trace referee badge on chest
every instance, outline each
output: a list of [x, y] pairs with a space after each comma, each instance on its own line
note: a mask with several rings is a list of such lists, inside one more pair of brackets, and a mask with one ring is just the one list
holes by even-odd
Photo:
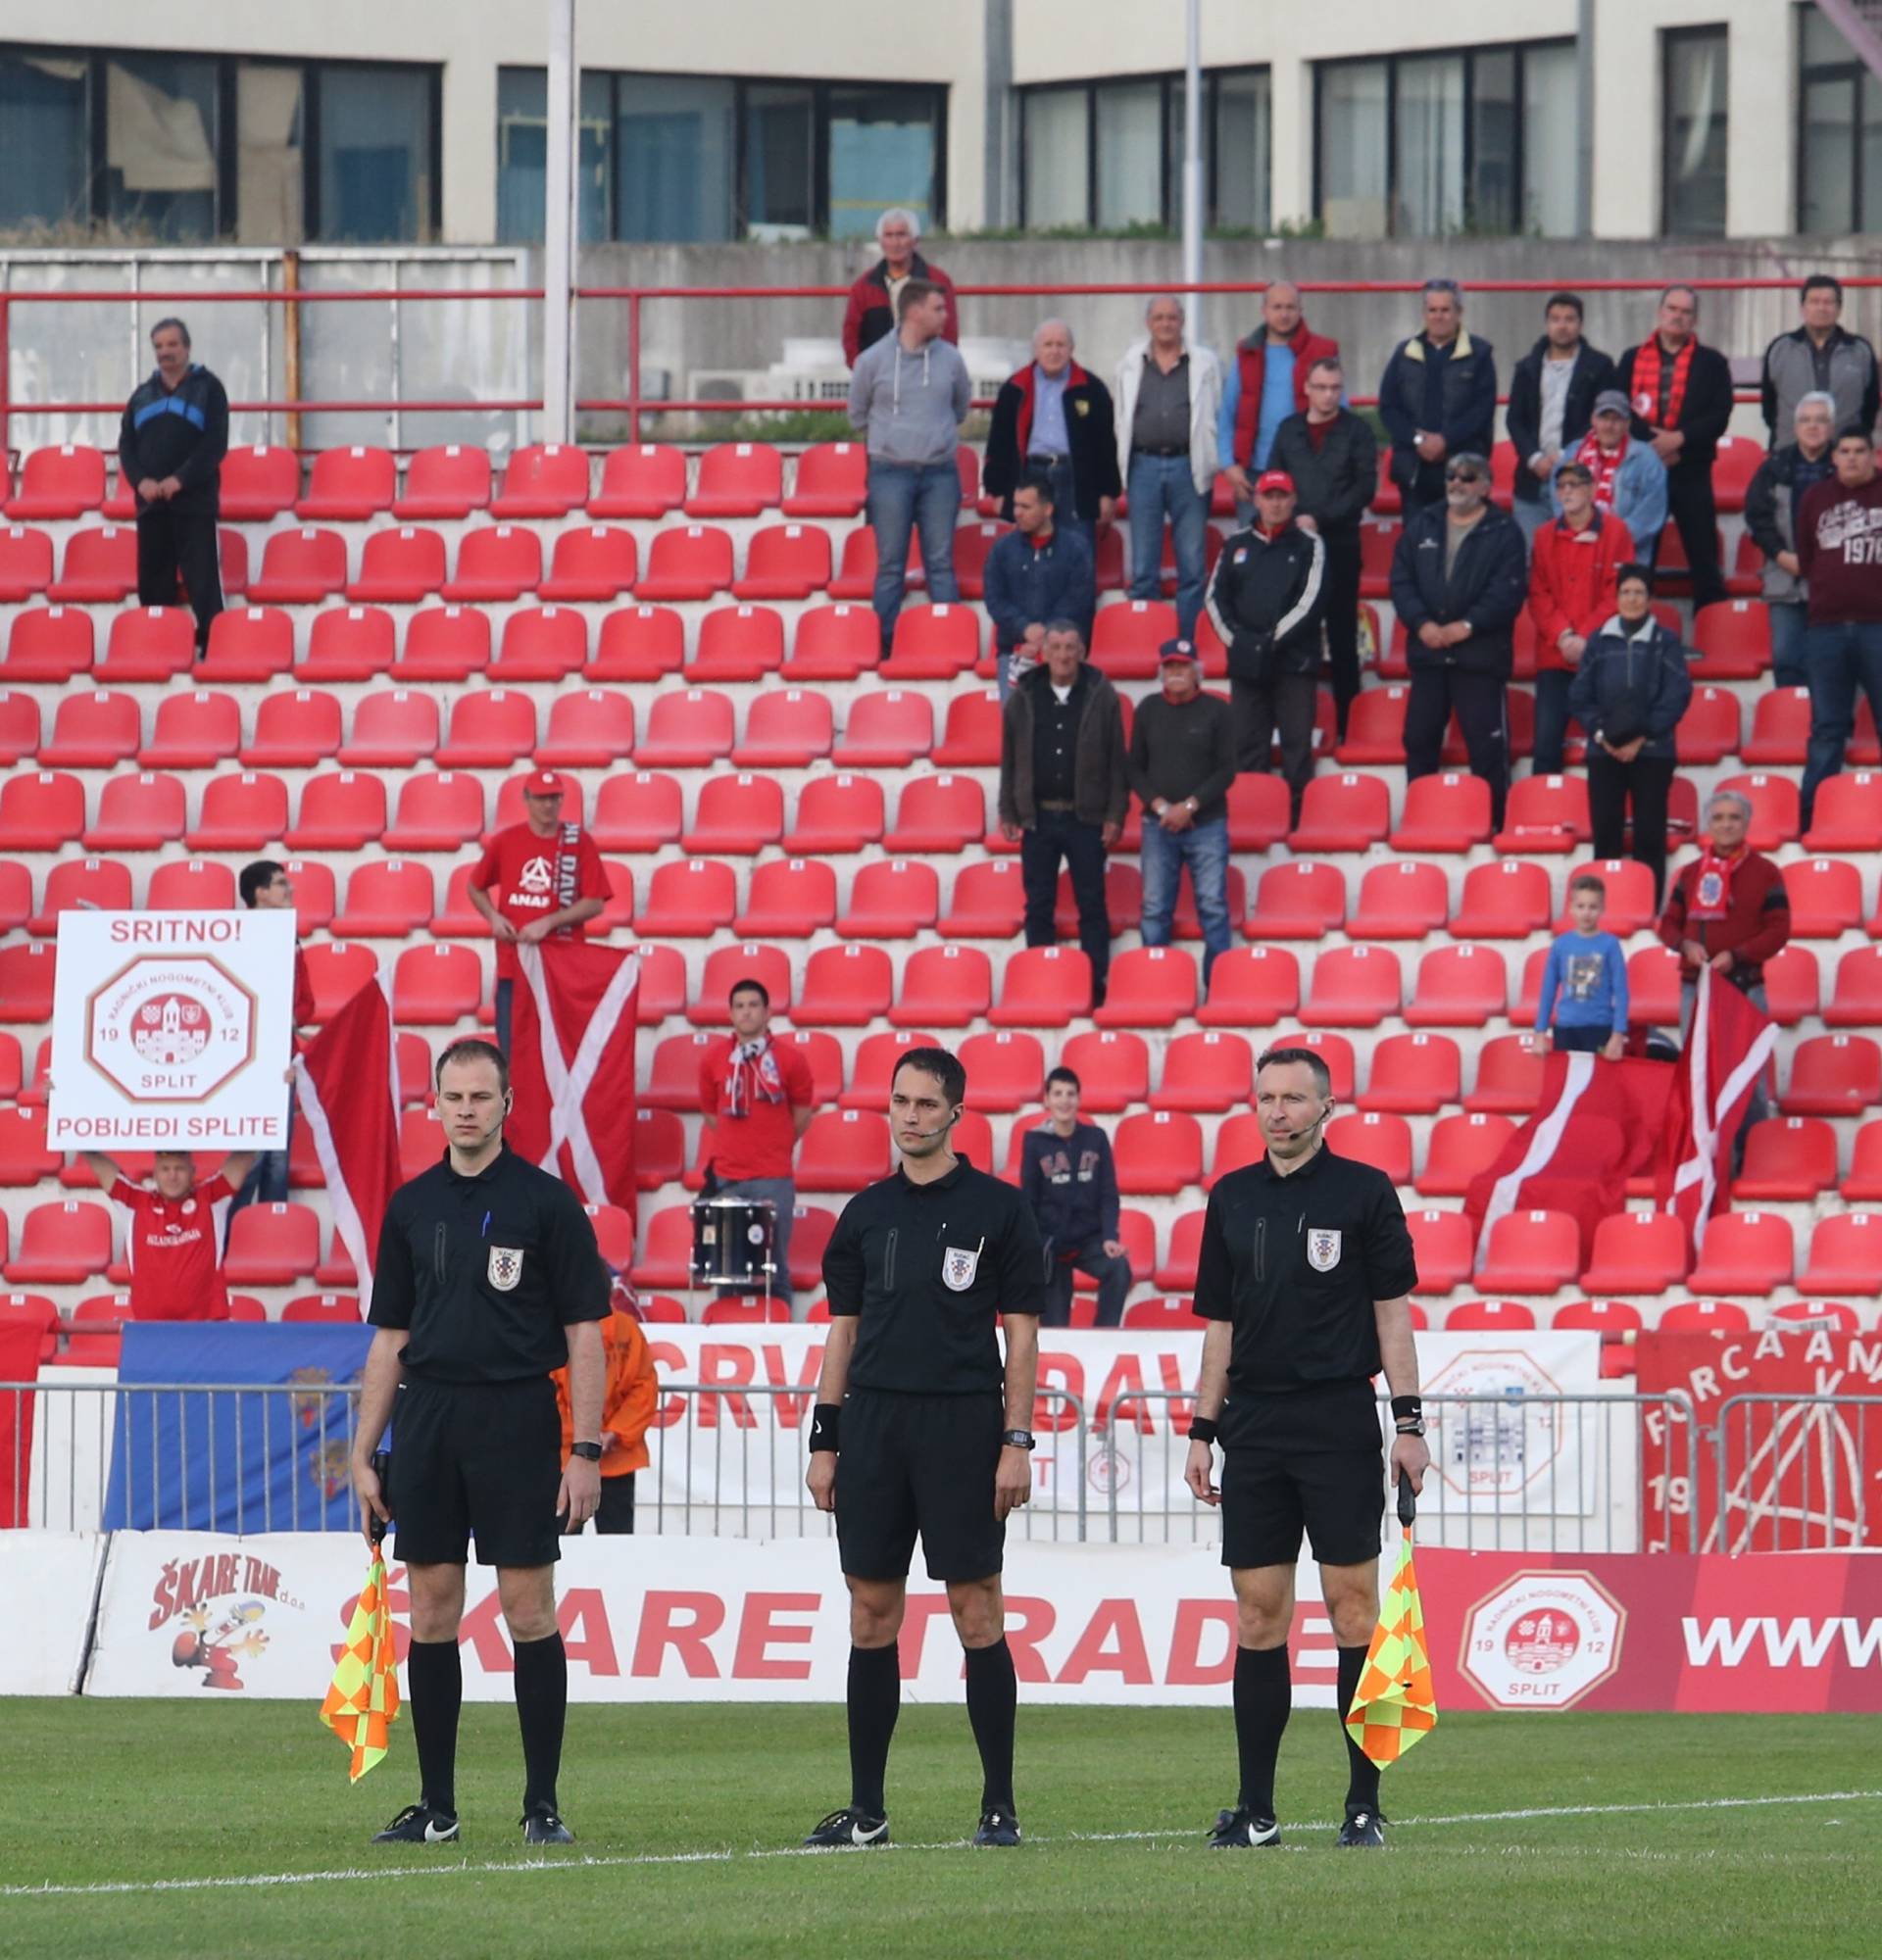
[[1342, 1231], [1317, 1228], [1309, 1228], [1307, 1236], [1307, 1250], [1310, 1266], [1317, 1272], [1330, 1272], [1339, 1265], [1342, 1249]]
[[948, 1247], [944, 1249], [942, 1279], [947, 1288], [958, 1293], [969, 1290], [973, 1285], [976, 1277], [979, 1249], [970, 1250]]
[[522, 1250], [492, 1246], [489, 1250], [487, 1265], [487, 1281], [494, 1290], [505, 1292], [513, 1291], [520, 1282], [523, 1261]]

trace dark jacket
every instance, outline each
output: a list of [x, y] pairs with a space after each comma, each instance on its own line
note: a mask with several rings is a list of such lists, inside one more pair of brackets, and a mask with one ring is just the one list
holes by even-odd
[[1062, 1138], [1049, 1123], [1039, 1125], [1022, 1137], [1020, 1189], [1052, 1252], [1068, 1254], [1094, 1241], [1115, 1240], [1119, 1227], [1119, 1199], [1114, 1159], [1109, 1140], [1099, 1126], [1079, 1121], [1070, 1138]]
[[1016, 530], [998, 538], [984, 564], [984, 605], [994, 623], [997, 652], [1006, 653], [1018, 643], [1027, 626], [1063, 617], [1076, 621], [1088, 645], [1096, 604], [1094, 566], [1090, 549], [1081, 531], [1056, 523], [1049, 541], [1041, 548]]
[[1767, 603], [1798, 604], [1806, 598], [1802, 580], [1775, 563], [1779, 552], [1796, 550], [1798, 509], [1804, 495], [1834, 473], [1832, 442], [1812, 465], [1794, 442], [1776, 449], [1762, 461], [1747, 488], [1744, 514], [1748, 530], [1766, 563], [1762, 569], [1762, 596]]
[[[1763, 358], [1761, 380], [1761, 410], [1774, 447], [1793, 440], [1795, 410], [1802, 396], [1817, 389], [1815, 352], [1803, 325], [1770, 341]], [[1870, 342], [1837, 325], [1826, 344], [1828, 391], [1836, 401], [1836, 432], [1854, 429], [1872, 432], [1878, 416], [1878, 375], [1876, 355]]]
[[[1391, 601], [1408, 633], [1408, 662], [1412, 670], [1445, 668], [1509, 677], [1512, 662], [1512, 629], [1528, 596], [1526, 553], [1521, 529], [1513, 518], [1491, 504], [1459, 547], [1450, 578], [1445, 575], [1445, 527], [1450, 520], [1447, 506], [1438, 503], [1417, 513], [1408, 520], [1396, 547], [1390, 578]], [[1454, 646], [1431, 650], [1418, 639], [1418, 629], [1428, 621], [1443, 625], [1466, 620], [1473, 626], [1471, 637]]]
[[1612, 728], [1608, 738], [1617, 746], [1643, 733], [1647, 738], [1640, 757], [1670, 761], [1675, 759], [1674, 731], [1692, 697], [1692, 682], [1682, 642], [1650, 613], [1639, 627], [1630, 631], [1616, 612], [1588, 641], [1569, 691], [1569, 711], [1593, 741]]
[[183, 488], [173, 502], [183, 508], [215, 512], [219, 506], [220, 467], [227, 449], [228, 405], [223, 383], [205, 368], [192, 365], [172, 392], [155, 371], [132, 394], [123, 415], [119, 444], [121, 479], [134, 486], [145, 478], [177, 477]]
[[1255, 526], [1236, 532], [1225, 542], [1206, 590], [1205, 608], [1227, 652], [1228, 669], [1232, 679], [1263, 686], [1281, 676], [1314, 672], [1320, 655], [1320, 626], [1325, 605], [1325, 547], [1323, 539], [1291, 523], [1271, 538]]
[[[1709, 469], [1719, 441], [1727, 429], [1733, 408], [1733, 385], [1729, 362], [1716, 348], [1696, 345], [1677, 427], [1687, 437], [1676, 461], [1668, 466], [1669, 473]], [[1652, 413], [1644, 416], [1635, 391], [1634, 374], [1640, 348], [1633, 348], [1620, 357], [1613, 385], [1626, 393], [1635, 407], [1630, 426], [1635, 438], [1650, 442], [1659, 410], [1657, 401], [1647, 405]], [[1669, 358], [1661, 348], [1662, 364]]]
[[[853, 368], [861, 353], [893, 330], [895, 322], [888, 292], [886, 260], [882, 260], [857, 278], [850, 289], [841, 334], [847, 365]], [[918, 252], [911, 256], [911, 276], [936, 283], [944, 292], [947, 312], [942, 338], [959, 344], [959, 323], [956, 298], [951, 279], [940, 268], [927, 264]]]
[[[1522, 502], [1545, 501], [1549, 485], [1527, 466], [1540, 447], [1542, 368], [1550, 351], [1547, 335], [1540, 338], [1512, 371], [1506, 413], [1506, 432], [1515, 451], [1514, 496]], [[1593, 402], [1599, 393], [1613, 385], [1613, 361], [1603, 352], [1583, 340], [1577, 351], [1564, 403], [1560, 453], [1568, 457], [1591, 427]]]
[[1152, 807], [1159, 799], [1179, 804], [1193, 795], [1199, 804], [1192, 822], [1199, 827], [1226, 817], [1226, 797], [1238, 771], [1233, 710], [1219, 697], [1200, 691], [1182, 705], [1173, 705], [1160, 692], [1146, 696], [1136, 707], [1126, 765], [1130, 786], [1141, 802], [1146, 824], [1158, 822]]
[[[1078, 684], [1085, 689], [1074, 761], [1074, 814], [1078, 821], [1099, 825], [1123, 822], [1129, 807], [1121, 705], [1110, 679], [1087, 665]], [[1036, 705], [1050, 689], [1049, 671], [1042, 665], [1030, 669], [1015, 684], [1004, 707], [998, 807], [1000, 821], [1034, 828], [1038, 817], [1033, 783], [1033, 740]]]
[[[1493, 345], [1461, 328], [1444, 362], [1441, 422], [1434, 432], [1444, 437], [1450, 457], [1465, 451], [1491, 456], [1497, 386]], [[1416, 433], [1423, 429], [1426, 364], [1434, 357], [1424, 333], [1400, 342], [1388, 361], [1380, 385], [1378, 412], [1393, 441], [1391, 478], [1404, 487], [1415, 481], [1421, 461], [1413, 445]]]
[[1313, 447], [1305, 414], [1288, 416], [1277, 429], [1269, 458], [1269, 467], [1288, 471], [1298, 492], [1298, 514], [1312, 516], [1322, 531], [1356, 529], [1378, 491], [1377, 440], [1367, 420], [1349, 410], [1341, 409], [1327, 428], [1322, 446]]
[[[1075, 363], [1070, 364], [1064, 400], [1077, 519], [1096, 524], [1102, 498], [1123, 494], [1117, 464], [1114, 407], [1109, 387]], [[1012, 518], [1012, 494], [1024, 472], [1033, 416], [1035, 364], [1029, 363], [1003, 384], [996, 398], [983, 463], [982, 485], [987, 495], [1000, 498], [1002, 515]]]

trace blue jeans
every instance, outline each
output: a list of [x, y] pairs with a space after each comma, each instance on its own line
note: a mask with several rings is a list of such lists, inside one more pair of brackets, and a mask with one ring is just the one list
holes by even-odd
[[[718, 1195], [769, 1201], [773, 1207], [773, 1235], [771, 1255], [774, 1267], [770, 1288], [771, 1295], [789, 1300], [792, 1292], [789, 1271], [789, 1252], [794, 1221], [795, 1197], [793, 1180], [786, 1178], [763, 1178], [719, 1182]], [[762, 1287], [727, 1286], [718, 1289], [721, 1296], [729, 1298], [762, 1291]]]
[[1171, 944], [1171, 926], [1184, 864], [1188, 865], [1205, 945], [1204, 989], [1206, 994], [1213, 961], [1231, 943], [1231, 925], [1227, 901], [1228, 828], [1225, 817], [1179, 832], [1169, 832], [1149, 815], [1144, 822], [1140, 858], [1143, 885], [1141, 935], [1145, 947], [1163, 947]]
[[1103, 1238], [1095, 1237], [1072, 1247], [1049, 1242], [1049, 1269], [1046, 1305], [1040, 1324], [1056, 1328], [1068, 1328], [1076, 1274], [1082, 1272], [1098, 1281], [1098, 1299], [1094, 1327], [1116, 1328], [1133, 1279], [1127, 1257], [1113, 1257], [1105, 1251]]
[[1206, 581], [1206, 539], [1209, 498], [1195, 489], [1188, 456], [1161, 457], [1134, 451], [1130, 459], [1127, 483], [1130, 511], [1131, 574], [1130, 597], [1148, 600], [1160, 598], [1164, 523], [1167, 517], [1173, 536], [1177, 575], [1176, 609], [1180, 635], [1192, 637], [1202, 610]]
[[1532, 755], [1532, 773], [1539, 776], [1564, 774], [1563, 751], [1571, 718], [1568, 704], [1574, 676], [1573, 672], [1547, 668], [1537, 672], [1534, 682], [1535, 716]]
[[1803, 826], [1808, 829], [1812, 819], [1814, 796], [1822, 780], [1841, 771], [1855, 724], [1855, 703], [1858, 687], [1867, 698], [1878, 727], [1882, 727], [1882, 620], [1807, 626], [1803, 640], [1803, 659], [1810, 694], [1811, 727], [1800, 796]]
[[228, 1226], [237, 1211], [254, 1202], [284, 1202], [290, 1196], [289, 1174], [291, 1142], [296, 1120], [296, 1102], [290, 1090], [283, 1143], [281, 1150], [261, 1152], [232, 1199], [226, 1216], [224, 1245]]
[[500, 977], [495, 983], [493, 1002], [494, 1024], [493, 1031], [495, 1045], [507, 1059], [510, 1055], [514, 980]]
[[868, 467], [867, 514], [876, 541], [877, 564], [872, 601], [886, 651], [903, 603], [911, 536], [918, 525], [929, 599], [938, 603], [958, 603], [960, 596], [954, 568], [954, 535], [960, 508], [961, 486], [957, 464], [952, 457], [946, 463], [918, 466], [871, 461]]
[[1797, 602], [1771, 602], [1767, 606], [1772, 663], [1770, 682], [1773, 687], [1808, 686], [1808, 672], [1804, 657], [1804, 641], [1808, 626], [1808, 609], [1806, 604]]

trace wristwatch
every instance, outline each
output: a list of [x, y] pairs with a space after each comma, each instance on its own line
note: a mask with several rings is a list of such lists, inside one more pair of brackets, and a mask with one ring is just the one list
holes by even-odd
[[1425, 1421], [1421, 1417], [1411, 1420], [1402, 1420], [1396, 1424], [1396, 1435], [1422, 1438], [1426, 1435]]
[[1035, 1447], [1035, 1438], [1030, 1431], [1022, 1429], [1011, 1429], [1003, 1433], [1002, 1440], [1003, 1446], [1016, 1447], [1029, 1451]]
[[599, 1462], [604, 1454], [600, 1442], [576, 1442], [571, 1445], [571, 1455], [592, 1462]]

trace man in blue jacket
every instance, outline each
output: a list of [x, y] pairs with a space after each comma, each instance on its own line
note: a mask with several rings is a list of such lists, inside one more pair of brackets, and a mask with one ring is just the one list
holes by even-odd
[[1463, 330], [1462, 288], [1452, 278], [1433, 278], [1423, 288], [1423, 331], [1398, 344], [1388, 362], [1380, 385], [1378, 412], [1392, 440], [1391, 476], [1401, 489], [1407, 514], [1446, 500], [1446, 462], [1464, 451], [1486, 457], [1492, 451], [1497, 383], [1492, 344]]
[[1047, 622], [1062, 618], [1074, 621], [1088, 644], [1096, 606], [1094, 562], [1082, 531], [1056, 525], [1055, 490], [1050, 476], [1036, 471], [1021, 477], [1012, 494], [1014, 528], [994, 543], [983, 567], [983, 600], [994, 625], [999, 698], [1004, 703], [1018, 672], [1039, 662]]
[[1407, 522], [1395, 552], [1390, 586], [1395, 611], [1408, 631], [1411, 686], [1404, 730], [1408, 781], [1437, 772], [1449, 715], [1457, 713], [1472, 772], [1489, 783], [1494, 825], [1502, 826], [1509, 777], [1506, 685], [1512, 665], [1512, 630], [1527, 595], [1526, 550], [1519, 525], [1490, 502], [1491, 471], [1485, 456], [1464, 451], [1452, 456], [1445, 469], [1446, 504], [1421, 510]]
[[1096, 1326], [1116, 1327], [1133, 1279], [1119, 1233], [1119, 1195], [1110, 1142], [1101, 1128], [1077, 1120], [1082, 1087], [1075, 1071], [1061, 1065], [1050, 1072], [1044, 1085], [1048, 1121], [1027, 1132], [1022, 1140], [1021, 1192], [1038, 1224], [1048, 1253], [1047, 1307], [1040, 1320], [1047, 1327], [1068, 1327], [1075, 1273], [1081, 1271], [1099, 1281]]

